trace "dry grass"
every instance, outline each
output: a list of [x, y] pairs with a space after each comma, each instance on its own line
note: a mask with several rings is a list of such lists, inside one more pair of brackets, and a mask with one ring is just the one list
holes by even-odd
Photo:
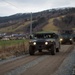
[[15, 44], [17, 45], [8, 46], [4, 46], [0, 47], [0, 59], [5, 59], [9, 57], [15, 56], [19, 56], [24, 54], [27, 53], [28, 53], [28, 49], [29, 45], [28, 42], [22, 42], [24, 43]]
[[46, 31], [57, 31], [59, 28], [54, 25], [53, 22], [54, 18], [50, 19], [49, 18], [48, 24], [43, 27], [43, 30]]
[[7, 27], [1, 28], [0, 27], [0, 32], [7, 32], [5, 33], [10, 32], [15, 32], [15, 31], [23, 28], [27, 25], [30, 24], [30, 21], [22, 23], [19, 25], [18, 23]]

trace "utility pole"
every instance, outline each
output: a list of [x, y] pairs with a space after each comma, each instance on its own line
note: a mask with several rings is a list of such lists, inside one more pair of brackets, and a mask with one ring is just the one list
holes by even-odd
[[30, 35], [32, 35], [32, 11], [30, 15], [31, 16], [31, 20], [30, 29]]

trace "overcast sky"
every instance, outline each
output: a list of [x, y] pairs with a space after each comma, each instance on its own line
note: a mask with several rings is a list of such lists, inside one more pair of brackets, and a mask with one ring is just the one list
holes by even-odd
[[22, 13], [31, 12], [36, 12], [49, 9], [55, 8], [68, 7], [75, 7], [75, 0], [0, 0], [0, 16], [6, 16], [18, 13]]

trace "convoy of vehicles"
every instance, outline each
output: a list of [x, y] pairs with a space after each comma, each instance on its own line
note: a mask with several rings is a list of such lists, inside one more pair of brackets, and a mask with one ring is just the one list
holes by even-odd
[[67, 44], [68, 43], [73, 44], [75, 39], [75, 35], [73, 34], [71, 33], [73, 32], [67, 31], [67, 32], [61, 33], [60, 34], [53, 32], [39, 32], [35, 33], [30, 37], [29, 48], [29, 54], [31, 55], [35, 55], [33, 54], [37, 51], [42, 52], [44, 50], [48, 50], [51, 55], [55, 55], [57, 51], [58, 53], [61, 45], [59, 44]]

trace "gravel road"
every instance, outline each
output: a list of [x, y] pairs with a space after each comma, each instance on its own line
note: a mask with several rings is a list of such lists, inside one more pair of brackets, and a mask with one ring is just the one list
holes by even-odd
[[38, 62], [40, 63], [30, 68], [20, 75], [50, 75], [57, 71], [58, 69], [66, 58], [67, 56], [68, 58], [68, 55], [71, 51], [72, 53], [72, 48], [70, 46], [66, 45], [64, 47], [63, 45], [60, 51], [60, 53], [58, 53], [54, 56], [50, 56], [48, 57], [44, 60], [40, 62]]

